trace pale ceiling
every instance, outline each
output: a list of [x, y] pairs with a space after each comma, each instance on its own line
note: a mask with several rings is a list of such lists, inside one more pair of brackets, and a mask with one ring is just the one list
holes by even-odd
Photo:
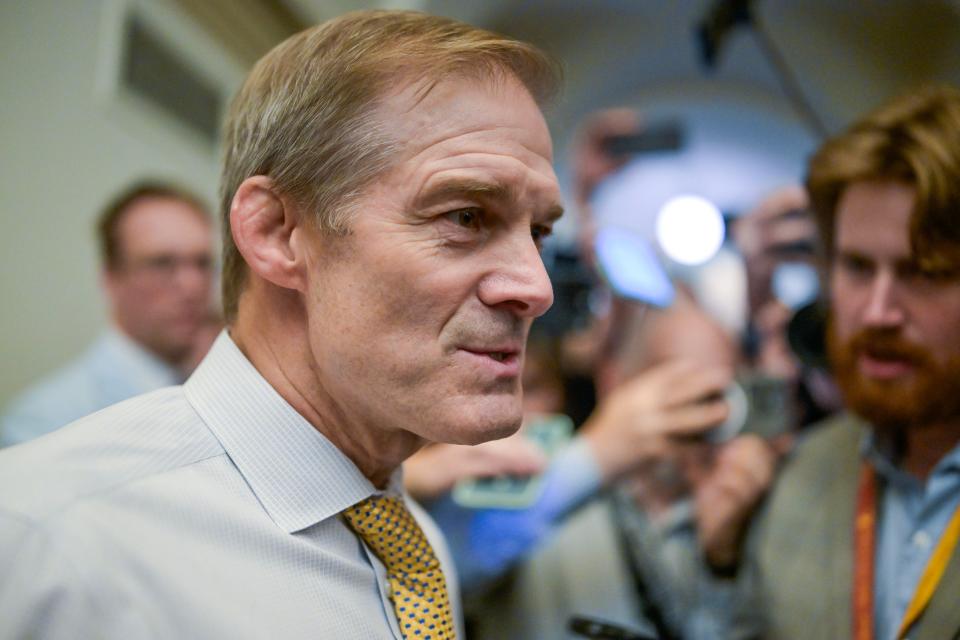
[[[805, 158], [819, 138], [787, 98], [753, 33], [743, 29], [733, 33], [724, 47], [718, 70], [713, 75], [701, 69], [694, 44], [693, 27], [711, 3], [706, 0], [522, 0], [439, 0], [364, 2], [345, 0], [283, 0], [291, 10], [312, 23], [352, 9], [376, 7], [411, 8], [453, 17], [537, 43], [561, 59], [566, 69], [566, 89], [558, 105], [547, 115], [558, 147], [558, 169], [564, 177], [567, 142], [579, 119], [599, 107], [627, 104], [638, 108], [651, 117], [681, 117], [690, 129], [688, 148], [656, 169], [658, 185], [673, 170], [677, 188], [694, 189], [715, 200], [724, 210], [736, 212], [752, 205], [763, 191], [801, 177]], [[828, 130], [834, 131], [879, 102], [924, 80], [946, 80], [960, 85], [960, 3], [949, 0], [758, 0], [756, 4], [760, 22], [796, 77], [800, 89]]]

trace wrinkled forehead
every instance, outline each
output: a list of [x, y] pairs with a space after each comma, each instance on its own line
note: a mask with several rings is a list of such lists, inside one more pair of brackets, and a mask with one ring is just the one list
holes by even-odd
[[[539, 105], [519, 79], [507, 70], [492, 70], [483, 72], [451, 72], [438, 79], [429, 79], [410, 77], [399, 79], [381, 98], [374, 113], [377, 120], [394, 142], [409, 151], [428, 146], [439, 138], [467, 134], [482, 128], [516, 127], [523, 129], [521, 143], [531, 147], [531, 151], [552, 160], [552, 143], [547, 125]], [[478, 113], [469, 99], [463, 96], [478, 90], [505, 101], [515, 107], [507, 118], [503, 112]], [[527, 114], [526, 118], [518, 117], [520, 113]]]

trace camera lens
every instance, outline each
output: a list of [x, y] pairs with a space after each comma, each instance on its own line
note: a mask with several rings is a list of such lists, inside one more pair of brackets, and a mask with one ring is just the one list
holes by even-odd
[[712, 442], [717, 443], [726, 442], [739, 434], [746, 423], [748, 415], [748, 398], [743, 388], [736, 382], [732, 382], [723, 395], [729, 407], [729, 414], [725, 421], [709, 432], [708, 439]]

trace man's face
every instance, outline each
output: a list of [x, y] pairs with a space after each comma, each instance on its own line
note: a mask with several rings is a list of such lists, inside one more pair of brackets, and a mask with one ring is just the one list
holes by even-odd
[[209, 313], [212, 281], [212, 230], [207, 220], [189, 204], [172, 198], [145, 197], [134, 202], [120, 220], [118, 230], [119, 261], [117, 265], [105, 272], [105, 283], [112, 306], [114, 320], [123, 331], [136, 341], [168, 362], [177, 364], [188, 354]]
[[835, 257], [831, 277], [833, 311], [829, 345], [836, 375], [849, 407], [881, 428], [898, 428], [960, 418], [960, 273], [931, 273], [924, 270], [912, 254], [909, 239], [910, 216], [914, 205], [914, 188], [896, 182], [865, 182], [852, 184], [843, 194], [837, 208]]
[[412, 86], [386, 98], [378, 115], [401, 143], [398, 162], [366, 190], [355, 203], [350, 232], [344, 238], [307, 231], [309, 251], [306, 305], [312, 354], [320, 396], [340, 418], [395, 434], [401, 431], [432, 441], [474, 443], [509, 435], [521, 421], [521, 371], [526, 338], [531, 322], [552, 305], [552, 289], [537, 248], [560, 213], [558, 184], [552, 168], [550, 135], [538, 107], [521, 85], [512, 79], [497, 83], [462, 80], [443, 80], [419, 101]]

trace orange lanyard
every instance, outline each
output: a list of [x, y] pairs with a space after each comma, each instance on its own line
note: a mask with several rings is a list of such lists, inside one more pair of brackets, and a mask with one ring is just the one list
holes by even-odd
[[860, 477], [857, 494], [856, 511], [854, 526], [854, 572], [853, 605], [853, 640], [874, 640], [873, 621], [873, 607], [876, 518], [877, 507], [876, 502], [876, 477], [871, 467], [865, 463], [861, 467]]
[[[873, 640], [873, 594], [874, 588], [877, 499], [876, 474], [868, 464], [864, 463], [861, 468], [857, 497], [854, 538], [853, 636], [855, 640]], [[901, 639], [920, 616], [931, 599], [960, 537], [960, 506], [958, 506], [946, 527], [926, 566], [904, 616], [896, 637]]]

